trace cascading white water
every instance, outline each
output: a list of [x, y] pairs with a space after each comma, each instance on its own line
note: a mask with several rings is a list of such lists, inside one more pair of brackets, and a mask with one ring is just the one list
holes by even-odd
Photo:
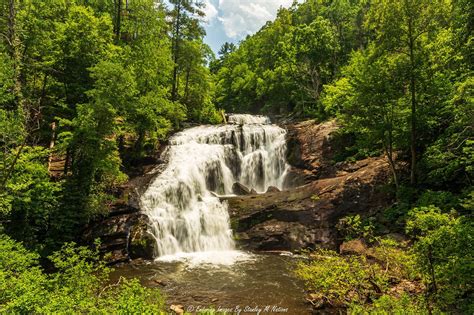
[[201, 126], [183, 131], [171, 138], [169, 147], [166, 152], [168, 163], [163, 172], [155, 179], [141, 198], [142, 209], [149, 217], [152, 224], [151, 230], [156, 239], [156, 255], [160, 256], [194, 252], [225, 251], [234, 249], [226, 203], [221, 201], [216, 195], [233, 195], [233, 185], [237, 182], [259, 192], [265, 192], [270, 185], [282, 189], [284, 179], [289, 167], [286, 161], [286, 151], [285, 130], [275, 125], [271, 125], [267, 116], [231, 115], [228, 120], [230, 124], [218, 126]]
[[255, 115], [243, 114], [233, 114], [228, 117], [228, 121], [229, 123], [238, 124], [270, 124], [271, 122], [269, 118], [270, 117], [264, 116]]

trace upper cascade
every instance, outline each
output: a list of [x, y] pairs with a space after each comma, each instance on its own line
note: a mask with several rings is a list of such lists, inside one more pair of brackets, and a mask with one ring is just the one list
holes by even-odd
[[230, 114], [228, 117], [228, 123], [233, 124], [237, 124], [241, 125], [246, 124], [270, 124], [271, 122], [269, 117], [265, 116], [254, 115], [246, 114]]
[[275, 125], [270, 125], [268, 117], [245, 115], [233, 115], [228, 118], [235, 124], [212, 126], [201, 126], [185, 130], [170, 138], [170, 145], [165, 153], [168, 163], [163, 171], [151, 184], [141, 198], [141, 206], [152, 222], [151, 231], [156, 239], [156, 256], [172, 255], [182, 253], [232, 250], [234, 247], [227, 209], [227, 203], [219, 201], [218, 195], [233, 195], [233, 184], [240, 183], [260, 193], [264, 192], [272, 185], [282, 190], [289, 166], [286, 161], [286, 131]]

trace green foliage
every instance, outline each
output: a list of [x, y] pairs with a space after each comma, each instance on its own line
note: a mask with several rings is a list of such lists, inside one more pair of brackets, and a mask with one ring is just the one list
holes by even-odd
[[13, 100], [14, 96], [10, 92], [14, 84], [13, 79], [13, 68], [12, 63], [10, 59], [7, 54], [6, 54], [0, 50], [0, 107], [3, 108], [8, 106]]
[[419, 196], [416, 203], [418, 207], [427, 207], [432, 205], [442, 209], [446, 209], [448, 210], [455, 209], [459, 208], [459, 198], [451, 192], [445, 191], [438, 191], [426, 190]]
[[347, 216], [339, 220], [339, 221], [336, 227], [340, 233], [344, 236], [345, 240], [350, 240], [360, 238], [366, 239], [368, 241], [374, 241], [374, 230], [375, 228], [372, 222], [368, 220], [362, 220], [359, 214], [352, 216]]
[[400, 297], [396, 297], [388, 295], [384, 295], [377, 299], [370, 305], [351, 305], [348, 311], [349, 314], [405, 314], [410, 315], [433, 314], [443, 314], [438, 310], [428, 310], [426, 307], [426, 303], [422, 297], [418, 296], [413, 297], [408, 294], [404, 293]]
[[332, 251], [318, 250], [309, 255], [309, 260], [298, 263], [295, 274], [305, 282], [307, 288], [322, 300], [334, 306], [348, 307], [356, 313], [367, 307], [381, 308], [394, 306], [387, 299], [394, 300], [399, 298], [392, 295], [390, 288], [394, 281], [401, 283], [405, 281], [412, 281], [417, 277], [413, 264], [413, 256], [398, 247], [395, 241], [383, 240], [370, 251], [370, 260], [365, 256], [352, 256], [344, 257]]
[[159, 291], [143, 288], [137, 280], [128, 280], [121, 278], [118, 283], [109, 285], [107, 284], [110, 271], [105, 265], [97, 260], [97, 252], [83, 247], [78, 247], [73, 244], [67, 244], [59, 251], [49, 257], [57, 272], [50, 274], [45, 273], [38, 264], [39, 255], [27, 250], [19, 243], [15, 242], [4, 235], [0, 235], [0, 313], [50, 313], [61, 314], [80, 313], [128, 314], [145, 313], [160, 313], [163, 309], [163, 302]]
[[324, 298], [338, 305], [348, 305], [350, 301], [357, 304], [362, 304], [368, 296], [372, 294], [372, 282], [378, 287], [383, 286], [385, 280], [379, 277], [381, 270], [379, 266], [368, 264], [364, 257], [356, 256], [345, 258], [340, 257], [337, 253], [330, 251], [325, 251], [321, 250], [311, 254], [311, 262], [302, 262], [297, 266], [296, 273], [298, 277], [305, 281], [307, 288], [318, 293], [322, 294]]
[[323, 86], [334, 79], [339, 68], [362, 38], [355, 38], [363, 33], [361, 24], [357, 22], [364, 10], [364, 1], [336, 1], [332, 2], [308, 1], [286, 9], [281, 8], [275, 21], [267, 23], [260, 31], [244, 40], [237, 49], [225, 50], [218, 61], [216, 102], [229, 112], [241, 112], [286, 113], [291, 112], [301, 115], [325, 116], [323, 109], [318, 103]]
[[[215, 84], [206, 64], [212, 57], [212, 52], [203, 42], [204, 33], [195, 16], [188, 15], [179, 43], [180, 49], [179, 58], [175, 59], [169, 22], [174, 14], [153, 0], [133, 0], [123, 4], [118, 2], [73, 0], [65, 2], [61, 0], [37, 1], [21, 1], [1, 2], [0, 27], [0, 66], [0, 117], [1, 137], [0, 170], [2, 223], [10, 220], [13, 224], [6, 226], [6, 231], [17, 238], [23, 240], [28, 247], [39, 245], [50, 250], [57, 247], [64, 241], [74, 240], [83, 226], [96, 216], [105, 212], [114, 198], [113, 194], [128, 177], [124, 174], [145, 155], [154, 154], [162, 141], [186, 119], [202, 122], [220, 123], [221, 117], [211, 102]], [[179, 62], [178, 80], [187, 84], [179, 89], [179, 98], [174, 98], [170, 90], [175, 62]], [[65, 161], [55, 164], [64, 168], [63, 174], [55, 169], [54, 174], [60, 181], [52, 182], [48, 175], [49, 161]], [[188, 1], [186, 12], [199, 14]], [[52, 151], [40, 149], [51, 143]]]
[[431, 298], [441, 307], [456, 307], [467, 312], [468, 308], [472, 310], [472, 290], [473, 276], [474, 272], [472, 263], [474, 250], [472, 243], [472, 238], [474, 234], [474, 225], [470, 217], [457, 217], [455, 213], [442, 213], [439, 208], [431, 206], [413, 209], [407, 224], [407, 232], [413, 235], [416, 240], [413, 248], [417, 261], [417, 265], [431, 291]]
[[[414, 238], [413, 252], [406, 252], [389, 242], [374, 237], [374, 224], [355, 216], [344, 218], [339, 225], [347, 239], [362, 237], [376, 244], [369, 257], [340, 257], [332, 252], [318, 252], [310, 262], [300, 264], [297, 272], [312, 288], [354, 312], [397, 313], [408, 307], [415, 313], [427, 312], [423, 305], [472, 313], [472, 226], [474, 154], [472, 51], [472, 1], [417, 0], [397, 1], [330, 1], [310, 0], [280, 9], [276, 19], [236, 46], [224, 44], [217, 60], [203, 40], [205, 34], [199, 20], [203, 13], [203, 3], [185, 0], [171, 0], [169, 6], [154, 0], [112, 1], [92, 0], [29, 0], [0, 2], [0, 229], [43, 255], [76, 238], [84, 225], [107, 209], [130, 167], [146, 154], [155, 153], [161, 142], [186, 119], [202, 123], [220, 123], [223, 117], [214, 104], [228, 111], [292, 114], [323, 119], [336, 117], [344, 127], [338, 135], [351, 141], [339, 141], [345, 151], [335, 160], [352, 160], [384, 153], [389, 161], [397, 191], [397, 203], [384, 213], [385, 219], [400, 226], [408, 216], [407, 230]], [[39, 256], [2, 235], [0, 241], [0, 312], [23, 313], [157, 313], [163, 305], [159, 295], [123, 278], [118, 285], [106, 286], [108, 270], [88, 249], [67, 245], [50, 257], [58, 272], [47, 274], [38, 265]], [[427, 300], [407, 295], [394, 296], [388, 289], [397, 278], [412, 281], [421, 276], [426, 285]], [[49, 160], [65, 160], [63, 172], [54, 180], [50, 179]], [[405, 184], [408, 165], [414, 174], [409, 187]], [[55, 145], [51, 150], [43, 149], [49, 144]]]
[[[5, 161], [9, 166], [13, 166], [12, 170], [5, 184], [5, 188], [1, 191], [2, 201], [0, 211], [0, 217], [4, 220], [10, 221], [5, 227], [5, 231], [16, 238], [21, 239], [28, 245], [38, 248], [43, 247], [46, 234], [48, 230], [55, 210], [58, 206], [61, 187], [59, 183], [51, 182], [49, 176], [45, 161], [47, 161], [48, 155], [48, 151], [40, 147], [23, 147], [20, 153], [17, 148]], [[15, 163], [11, 160], [17, 158]]]

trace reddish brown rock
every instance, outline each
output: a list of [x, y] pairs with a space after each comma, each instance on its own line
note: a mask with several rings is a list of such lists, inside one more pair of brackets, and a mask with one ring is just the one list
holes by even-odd
[[315, 179], [334, 176], [335, 170], [333, 165], [334, 151], [332, 141], [333, 135], [339, 128], [338, 124], [333, 120], [319, 124], [312, 120], [287, 125], [288, 133], [287, 137], [288, 145], [287, 158], [290, 164], [296, 168], [307, 181], [311, 181]]

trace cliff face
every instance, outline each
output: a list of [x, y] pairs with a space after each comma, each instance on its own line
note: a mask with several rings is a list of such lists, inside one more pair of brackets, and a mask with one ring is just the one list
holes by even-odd
[[306, 121], [286, 126], [288, 131], [287, 142], [288, 151], [287, 158], [289, 163], [294, 166], [296, 171], [303, 175], [307, 182], [309, 181], [325, 177], [331, 177], [335, 175], [335, 168], [332, 162], [334, 156], [333, 143], [332, 144], [333, 133], [339, 128], [335, 120], [332, 120], [324, 123], [318, 124], [313, 121]]
[[338, 127], [334, 121], [319, 124], [309, 121], [288, 126], [288, 150], [289, 162], [294, 166], [291, 172], [294, 178], [303, 178], [305, 185], [279, 192], [271, 192], [259, 195], [252, 195], [227, 198], [232, 224], [236, 238], [243, 248], [255, 250], [292, 250], [319, 246], [327, 248], [336, 248], [339, 243], [338, 234], [335, 226], [342, 217], [355, 214], [372, 214], [382, 209], [390, 204], [391, 198], [379, 188], [388, 181], [389, 173], [388, 164], [384, 158], [371, 158], [352, 163], [333, 163], [332, 134]]

